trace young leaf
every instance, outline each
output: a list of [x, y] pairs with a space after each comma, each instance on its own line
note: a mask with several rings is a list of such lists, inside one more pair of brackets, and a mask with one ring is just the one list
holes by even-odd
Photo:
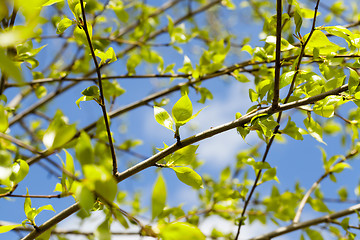
[[203, 184], [201, 176], [195, 172], [195, 171], [190, 168], [186, 167], [171, 167], [175, 172], [179, 180], [188, 185], [193, 187], [197, 189], [202, 188], [203, 188]]
[[[89, 46], [89, 45], [84, 29], [80, 29], [78, 25], [74, 30], [74, 37], [77, 42], [79, 45], [83, 44], [87, 46]], [[92, 37], [92, 26], [91, 24], [87, 22], [87, 28], [89, 33], [90, 39], [91, 41]]]
[[172, 165], [183, 166], [191, 164], [191, 162], [195, 160], [196, 156], [196, 154], [195, 153], [198, 147], [198, 145], [190, 145], [180, 149], [173, 154], [170, 159], [166, 164], [168, 165]]
[[105, 53], [97, 49], [95, 51], [95, 55], [101, 59], [101, 62], [99, 64], [100, 66], [106, 63], [110, 63], [113, 62], [117, 60], [116, 55], [112, 47], [110, 47]]
[[10, 177], [10, 180], [17, 183], [21, 182], [26, 176], [28, 174], [29, 170], [29, 166], [26, 161], [20, 159], [12, 165], [12, 173]]
[[68, 18], [65, 18], [61, 20], [57, 25], [56, 35], [57, 34], [61, 34], [69, 27], [74, 24], [74, 22]]
[[349, 91], [350, 94], [354, 94], [356, 90], [356, 89], [358, 86], [360, 81], [359, 80], [359, 76], [357, 72], [358, 71], [352, 70], [354, 69], [349, 68], [350, 74], [348, 85]]
[[80, 97], [76, 102], [77, 105], [80, 109], [80, 102], [85, 101], [89, 101], [94, 100], [99, 103], [100, 92], [98, 87], [94, 85], [87, 88], [82, 91], [81, 94], [85, 96]]
[[264, 173], [262, 177], [261, 182], [259, 184], [266, 182], [266, 181], [275, 180], [278, 182], [279, 182], [279, 181], [276, 175], [276, 168], [269, 168], [271, 169], [267, 169]]
[[286, 134], [295, 139], [296, 140], [303, 140], [303, 137], [299, 130], [299, 129], [293, 121], [292, 122], [290, 117], [289, 116], [288, 122], [286, 126], [281, 132]]
[[0, 105], [0, 132], [4, 132], [3, 133], [7, 130], [9, 126], [8, 121], [8, 116], [7, 111], [6, 111], [4, 106], [2, 105]]
[[174, 132], [176, 131], [173, 128], [174, 122], [172, 118], [166, 110], [160, 107], [154, 106], [154, 116], [157, 122], [163, 126]]
[[71, 140], [76, 133], [77, 132], [75, 124], [69, 125], [67, 124], [66, 120], [60, 110], [58, 111], [57, 111], [53, 119], [50, 123], [48, 128], [45, 133], [43, 137], [43, 142], [45, 146], [49, 149], [54, 149], [62, 147], [65, 144]]
[[5, 50], [2, 48], [0, 48], [0, 68], [2, 72], [19, 83], [23, 82], [23, 77], [21, 72], [19, 68], [14, 62], [14, 61], [7, 56]]
[[87, 165], [85, 164], [90, 164], [94, 163], [94, 151], [91, 143], [91, 139], [90, 138], [86, 132], [81, 132], [80, 136], [75, 147], [75, 151], [77, 160], [79, 161], [82, 166]]
[[18, 224], [14, 225], [6, 225], [0, 226], [0, 233], [4, 233], [12, 230], [18, 227], [20, 227], [23, 225], [21, 224]]
[[154, 219], [161, 214], [165, 206], [166, 202], [166, 185], [163, 177], [161, 173], [159, 173], [158, 177], [154, 185], [152, 196], [152, 219]]
[[323, 131], [320, 125], [310, 117], [306, 117], [308, 118], [304, 119], [304, 124], [308, 130], [310, 135], [316, 139], [318, 141], [326, 145], [327, 144], [323, 141], [322, 136], [323, 133], [321, 132]]
[[172, 109], [172, 115], [175, 121], [175, 123], [179, 123], [182, 122], [186, 123], [188, 119], [190, 119], [193, 111], [192, 104], [188, 96], [189, 95], [184, 95], [175, 103]]
[[206, 239], [204, 234], [195, 226], [189, 223], [185, 222], [175, 222], [167, 225], [161, 229], [160, 230], [161, 239], [166, 240], [184, 239], [188, 239], [205, 240]]
[[82, 209], [89, 213], [93, 206], [95, 201], [95, 197], [93, 193], [85, 186], [81, 185], [79, 185], [76, 190], [75, 194], [76, 198], [80, 205]]

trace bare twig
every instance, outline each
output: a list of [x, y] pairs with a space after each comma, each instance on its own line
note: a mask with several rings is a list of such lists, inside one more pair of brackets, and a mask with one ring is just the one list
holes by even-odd
[[[320, 182], [332, 173], [331, 168], [330, 171], [326, 171], [316, 182], [314, 182], [310, 189], [306, 192], [301, 201], [298, 209], [293, 220], [294, 224], [295, 223], [299, 222], [302, 212], [312, 192], [319, 186]], [[358, 150], [354, 149], [349, 154], [345, 156], [345, 158], [340, 159], [336, 164], [335, 162], [334, 166], [345, 161], [346, 160], [354, 156], [358, 153]]]
[[360, 210], [360, 204], [358, 204], [351, 207], [341, 211], [331, 214], [326, 215], [318, 218], [312, 219], [308, 221], [297, 223], [293, 223], [285, 227], [281, 227], [274, 231], [251, 239], [252, 240], [268, 240], [278, 236], [284, 235], [284, 234], [315, 225], [322, 223], [326, 223], [334, 219], [340, 218], [345, 216], [350, 215]]
[[274, 93], [272, 106], [275, 110], [278, 106], [279, 100], [279, 95], [280, 77], [281, 61], [280, 63], [281, 53], [281, 41], [282, 21], [282, 0], [277, 0], [277, 17], [276, 38], [276, 52], [275, 60], [276, 58], [275, 66], [275, 70], [274, 89]]
[[96, 69], [98, 83], [100, 95], [100, 100], [101, 102], [99, 104], [102, 110], [104, 120], [107, 133], [108, 137], [108, 140], [112, 157], [113, 173], [114, 177], [117, 173], [117, 162], [116, 155], [113, 143], [108, 116], [106, 108], [103, 90], [101, 75], [100, 70], [92, 44], [92, 43], [89, 32], [88, 31], [86, 17], [83, 1], [84, 0], [80, 0], [81, 7], [83, 20], [83, 28], [85, 32], [87, 39], [87, 40]]

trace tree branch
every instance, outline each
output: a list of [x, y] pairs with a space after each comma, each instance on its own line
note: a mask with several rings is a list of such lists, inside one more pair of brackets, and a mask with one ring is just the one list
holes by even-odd
[[[332, 173], [331, 169], [330, 171], [325, 172], [316, 182], [314, 182], [310, 189], [306, 192], [301, 201], [299, 205], [299, 207], [293, 220], [294, 224], [295, 223], [299, 222], [302, 212], [312, 192], [319, 186], [320, 182]], [[334, 166], [345, 161], [346, 160], [354, 156], [358, 153], [358, 151], [357, 149], [353, 149], [345, 158], [339, 160], [338, 162], [334, 164]]]
[[293, 223], [285, 227], [281, 227], [274, 231], [254, 238], [251, 238], [251, 240], [266, 240], [279, 236], [283, 235], [287, 233], [291, 232], [308, 227], [322, 223], [326, 223], [334, 219], [340, 218], [354, 213], [360, 210], [360, 204], [357, 204], [347, 209], [331, 214], [326, 215], [322, 217], [317, 218], [307, 221], [299, 223]]
[[281, 42], [282, 22], [282, 0], [277, 0], [277, 16], [276, 37], [276, 54], [275, 58], [276, 60], [275, 65], [275, 69], [274, 90], [274, 95], [273, 99], [272, 108], [275, 109], [278, 107], [279, 99], [279, 95], [280, 77], [281, 61], [280, 63], [281, 53]]
[[96, 70], [101, 102], [99, 104], [102, 110], [103, 116], [108, 137], [108, 140], [110, 148], [112, 159], [113, 173], [114, 177], [117, 173], [117, 160], [112, 137], [110, 127], [109, 121], [104, 98], [102, 82], [100, 70], [92, 44], [90, 36], [88, 31], [86, 17], [83, 1], [84, 0], [80, 0], [81, 8], [83, 19], [83, 28], [87, 38], [87, 40], [95, 66]]

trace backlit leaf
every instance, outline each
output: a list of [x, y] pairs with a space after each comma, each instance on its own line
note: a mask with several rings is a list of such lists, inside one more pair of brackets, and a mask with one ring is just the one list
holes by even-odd
[[174, 132], [176, 131], [173, 128], [174, 122], [172, 118], [166, 110], [160, 107], [154, 106], [154, 116], [157, 122], [163, 126]]
[[164, 208], [166, 203], [166, 185], [163, 177], [161, 173], [159, 173], [158, 177], [154, 185], [152, 195], [152, 219], [154, 219], [158, 216], [160, 215]]
[[56, 34], [61, 34], [69, 27], [75, 23], [71, 20], [67, 18], [65, 18], [61, 20], [57, 25], [57, 26]]
[[165, 226], [164, 228], [160, 229], [160, 235], [162, 240], [169, 240], [188, 239], [204, 240], [206, 239], [204, 234], [195, 226], [189, 223], [185, 222], [175, 222]]
[[203, 184], [201, 176], [195, 172], [195, 171], [190, 168], [186, 167], [172, 167], [171, 170], [172, 168], [175, 172], [179, 180], [188, 185], [193, 187], [197, 189], [202, 188], [203, 188]]

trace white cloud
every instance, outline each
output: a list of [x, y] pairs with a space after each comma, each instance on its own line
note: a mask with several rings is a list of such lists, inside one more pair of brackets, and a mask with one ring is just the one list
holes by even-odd
[[[203, 233], [207, 236], [209, 236], [214, 228], [226, 234], [231, 232], [235, 235], [238, 227], [231, 221], [226, 220], [218, 216], [215, 215], [208, 217], [205, 221], [200, 224], [200, 228]], [[245, 239], [249, 239], [256, 236], [270, 232], [277, 228], [274, 223], [269, 223], [265, 225], [261, 224], [260, 222], [256, 221], [250, 225], [246, 224], [247, 225], [242, 226], [241, 231], [239, 238], [241, 240]], [[278, 239], [283, 240], [289, 239], [284, 236]]]
[[[229, 84], [228, 91], [224, 98], [220, 99], [214, 98], [214, 100], [209, 102], [209, 107], [203, 110], [196, 119], [192, 120], [194, 124], [201, 126], [201, 130], [204, 130], [235, 120], [235, 116], [236, 112], [240, 112], [241, 114], [245, 114], [247, 110], [251, 105], [248, 98], [248, 90], [251, 84], [240, 84], [236, 82]], [[254, 139], [251, 134], [246, 138], [247, 144], [234, 129], [220, 134], [216, 136], [201, 142], [198, 152], [199, 154], [199, 158], [217, 168], [224, 166], [230, 162], [233, 161], [237, 151], [252, 144]]]

